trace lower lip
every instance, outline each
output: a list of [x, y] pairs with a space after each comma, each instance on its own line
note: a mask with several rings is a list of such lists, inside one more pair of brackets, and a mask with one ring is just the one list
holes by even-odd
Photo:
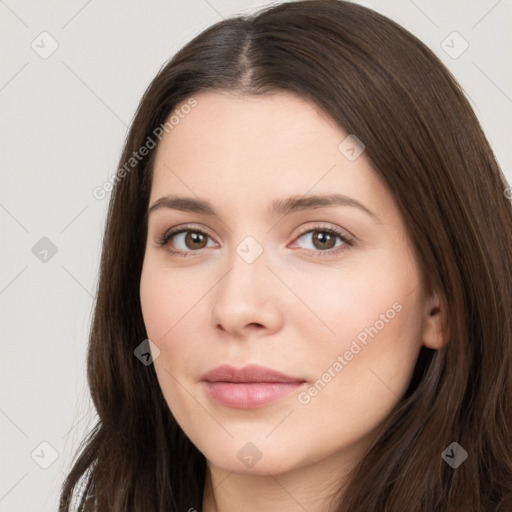
[[243, 409], [262, 407], [290, 394], [305, 384], [300, 382], [270, 383], [261, 382], [253, 383], [210, 382], [205, 382], [208, 392], [212, 398], [224, 406]]

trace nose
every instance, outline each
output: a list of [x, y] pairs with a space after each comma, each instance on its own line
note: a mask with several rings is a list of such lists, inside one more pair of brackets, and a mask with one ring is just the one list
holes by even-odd
[[282, 320], [282, 312], [279, 305], [279, 300], [281, 296], [280, 284], [274, 273], [269, 270], [265, 250], [254, 261], [246, 260], [234, 251], [227, 263], [228, 269], [218, 283], [213, 294], [212, 323], [214, 328], [229, 334], [238, 339], [257, 336], [265, 336], [276, 332], [281, 328]]

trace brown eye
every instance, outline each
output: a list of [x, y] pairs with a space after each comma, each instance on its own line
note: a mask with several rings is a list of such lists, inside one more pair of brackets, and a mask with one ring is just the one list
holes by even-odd
[[208, 243], [211, 238], [208, 234], [197, 228], [184, 228], [180, 229], [177, 229], [168, 233], [159, 241], [159, 245], [166, 246], [167, 251], [173, 254], [184, 256], [195, 252], [199, 252], [206, 247], [214, 247], [216, 245], [213, 242], [208, 246]]
[[[303, 249], [310, 250], [314, 256], [332, 256], [346, 250], [355, 244], [351, 237], [332, 227], [317, 226], [303, 231], [298, 235], [296, 244]], [[309, 246], [303, 246], [304, 242], [299, 241], [304, 240]]]
[[322, 250], [331, 249], [335, 246], [336, 242], [336, 236], [329, 232], [316, 230], [317, 231], [313, 231], [312, 241], [315, 247]]
[[205, 247], [207, 243], [208, 236], [202, 232], [194, 231], [187, 231], [185, 238], [185, 244], [188, 248], [193, 249], [201, 249]]

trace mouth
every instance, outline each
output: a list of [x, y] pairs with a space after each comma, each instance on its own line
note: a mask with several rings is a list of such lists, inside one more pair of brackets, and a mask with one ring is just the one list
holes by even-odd
[[212, 399], [227, 407], [243, 409], [249, 409], [263, 407], [284, 397], [290, 394], [305, 384], [303, 383], [246, 383], [218, 382], [214, 383], [206, 382], [207, 391]]
[[240, 369], [227, 365], [222, 365], [203, 375], [202, 380], [210, 397], [217, 402], [227, 407], [245, 409], [263, 407], [280, 399], [290, 394], [305, 384], [306, 380], [302, 378], [290, 376], [272, 369], [256, 365], [250, 365]]

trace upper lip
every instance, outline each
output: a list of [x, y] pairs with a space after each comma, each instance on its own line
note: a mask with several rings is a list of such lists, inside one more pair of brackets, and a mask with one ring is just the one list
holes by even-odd
[[248, 365], [242, 368], [238, 369], [232, 366], [225, 364], [212, 369], [202, 376], [202, 381], [215, 382], [222, 382], [245, 383], [261, 382], [270, 383], [305, 382], [303, 378], [292, 377], [272, 369], [257, 365]]

